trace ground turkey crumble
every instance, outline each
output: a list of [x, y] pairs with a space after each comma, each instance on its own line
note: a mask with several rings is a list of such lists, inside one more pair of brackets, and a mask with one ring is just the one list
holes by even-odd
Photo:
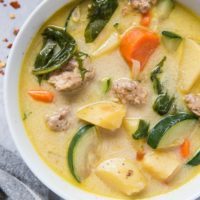
[[112, 90], [116, 97], [124, 104], [128, 103], [134, 105], [138, 105], [145, 104], [147, 99], [147, 92], [143, 87], [138, 81], [133, 81], [127, 78], [123, 78], [114, 82]]

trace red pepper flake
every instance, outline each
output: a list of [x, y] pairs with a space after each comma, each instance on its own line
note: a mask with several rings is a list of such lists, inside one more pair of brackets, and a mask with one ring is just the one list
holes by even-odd
[[15, 28], [13, 32], [14, 35], [16, 36], [19, 32], [19, 28]]
[[0, 70], [0, 75], [4, 76], [5, 74], [4, 70]]
[[10, 49], [12, 48], [12, 43], [8, 44], [7, 48]]
[[136, 159], [139, 161], [143, 160], [144, 156], [145, 156], [145, 152], [143, 151], [138, 151], [136, 155]]
[[11, 6], [15, 9], [19, 9], [21, 6], [18, 1], [11, 1], [10, 3], [10, 7]]
[[9, 39], [5, 38], [1, 41], [6, 42], [8, 42], [8, 40]]

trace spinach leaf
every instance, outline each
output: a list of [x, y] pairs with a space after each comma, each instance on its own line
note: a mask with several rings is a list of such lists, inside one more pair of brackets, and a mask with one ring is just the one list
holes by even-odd
[[34, 63], [35, 68], [39, 68], [47, 64], [48, 61], [52, 56], [54, 52], [56, 45], [56, 43], [55, 42], [51, 40], [47, 40], [45, 43], [43, 48], [38, 55], [36, 59], [35, 64]]
[[86, 79], [85, 78], [85, 74], [89, 71], [83, 67], [83, 63], [84, 61], [88, 56], [88, 54], [81, 52], [77, 52], [75, 55], [75, 59], [76, 59], [79, 65], [79, 69], [81, 76], [82, 80]]
[[27, 118], [33, 113], [31, 112], [27, 112], [29, 113], [24, 112], [23, 117], [23, 121], [27, 120]]
[[151, 78], [150, 76], [152, 83], [153, 81], [153, 87], [156, 93], [158, 94], [162, 94], [163, 92], [163, 88], [160, 81], [159, 76], [162, 72], [162, 67], [163, 67], [165, 62], [167, 58], [165, 56], [156, 66], [152, 71], [151, 74]]
[[174, 101], [174, 97], [171, 98], [167, 93], [163, 94], [160, 94], [157, 98], [153, 106], [154, 111], [156, 111], [159, 115], [163, 115], [167, 114], [170, 110]]
[[153, 81], [153, 87], [155, 91], [158, 95], [157, 99], [156, 100], [153, 105], [153, 110], [159, 114], [160, 115], [164, 115], [168, 113], [172, 107], [173, 104], [175, 99], [174, 97], [170, 97], [163, 87], [160, 80], [159, 76], [162, 72], [162, 67], [163, 67], [166, 60], [166, 57], [164, 57], [157, 65], [153, 70], [151, 73], [151, 78], [150, 76], [152, 83]]
[[[42, 67], [47, 64], [50, 59], [53, 55], [56, 47], [57, 46], [56, 42], [55, 42], [51, 40], [46, 40], [45, 38], [44, 43], [44, 44], [42, 49], [38, 55], [37, 54], [36, 60], [34, 64], [35, 69], [41, 68]], [[42, 81], [47, 79], [47, 76], [45, 75], [38, 75], [37, 77], [39, 85], [41, 85]]]
[[138, 140], [144, 138], [148, 136], [148, 132], [150, 124], [143, 120], [140, 120], [138, 128], [135, 133], [133, 133], [132, 137], [134, 138], [132, 139]]
[[[51, 59], [49, 55], [47, 63], [46, 60], [43, 58], [40, 58], [40, 60], [45, 60], [44, 66], [43, 64], [41, 67], [41, 65], [33, 70], [33, 74], [38, 76], [46, 74], [48, 74], [60, 68], [64, 65], [68, 63], [75, 53], [77, 49], [77, 45], [73, 37], [66, 32], [65, 31], [64, 29], [57, 27], [52, 26], [46, 28], [43, 33], [44, 40], [50, 40], [56, 43], [60, 48], [60, 49], [57, 53], [51, 54]], [[40, 56], [42, 57], [43, 56], [44, 57], [44, 55]]]
[[118, 6], [118, 0], [93, 0], [91, 8], [89, 8], [89, 12], [88, 16], [89, 22], [86, 28], [85, 33], [85, 39], [87, 43], [89, 43], [93, 42], [104, 28], [110, 19], [117, 8]]
[[45, 40], [46, 39], [50, 39], [56, 42], [60, 47], [60, 48], [64, 48], [66, 45], [67, 44], [71, 43], [75, 43], [75, 41], [73, 37], [62, 28], [60, 27], [52, 26], [50, 26], [46, 28], [42, 34]]

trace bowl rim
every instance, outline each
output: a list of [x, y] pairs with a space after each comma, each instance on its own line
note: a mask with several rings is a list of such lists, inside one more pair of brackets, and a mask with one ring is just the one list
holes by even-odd
[[[18, 151], [26, 164], [36, 177], [45, 185], [58, 195], [65, 199], [72, 200], [77, 199], [84, 200], [88, 199], [93, 200], [98, 200], [107, 199], [114, 200], [114, 198], [105, 197], [87, 192], [82, 190], [68, 182], [64, 180], [56, 174], [53, 170], [49, 168], [36, 152], [33, 146], [30, 142], [27, 135], [20, 116], [19, 103], [19, 97], [18, 93], [19, 87], [19, 81], [21, 69], [21, 65], [23, 61], [24, 54], [29, 46], [32, 38], [38, 31], [44, 22], [54, 13], [65, 5], [72, 1], [66, 0], [58, 0], [53, 3], [56, 5], [54, 8], [51, 8], [50, 3], [52, 4], [51, 0], [43, 0], [34, 10], [28, 18], [22, 27], [19, 33], [14, 42], [13, 47], [11, 51], [9, 56], [5, 73], [4, 88], [4, 99], [5, 111], [7, 120], [9, 127], [10, 132]], [[200, 180], [200, 174], [179, 188], [164, 194], [150, 198], [145, 199], [152, 200], [164, 200], [168, 199], [173, 200], [177, 200], [177, 197], [184, 200], [184, 196], [186, 196], [185, 200], [193, 200], [200, 195], [200, 190], [198, 190], [198, 184]], [[42, 20], [39, 16], [45, 8], [49, 6], [51, 14], [48, 14], [47, 17]], [[32, 24], [32, 28], [36, 28], [36, 31], [28, 34], [30, 36], [27, 36], [28, 29], [29, 31]], [[188, 7], [190, 4], [187, 0], [179, 0], [183, 3]], [[195, 0], [191, 0], [191, 4], [198, 4], [200, 0]], [[37, 26], [34, 26], [34, 20], [36, 18], [38, 19]], [[18, 66], [14, 68], [14, 70], [12, 66], [16, 64]], [[193, 9], [195, 11], [196, 7], [195, 5]], [[18, 56], [22, 58], [18, 60]], [[17, 131], [20, 134], [16, 134]], [[54, 183], [51, 182], [52, 179]]]

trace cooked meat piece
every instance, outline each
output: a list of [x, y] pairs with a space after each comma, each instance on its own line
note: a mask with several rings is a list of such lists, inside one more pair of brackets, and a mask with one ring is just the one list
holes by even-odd
[[67, 65], [65, 66], [67, 67], [63, 67], [63, 70], [70, 71], [75, 70], [73, 69], [78, 68], [79, 65], [77, 61], [78, 60], [72, 59], [71, 59]]
[[69, 118], [70, 111], [69, 107], [65, 107], [60, 109], [59, 110], [59, 111], [53, 115], [49, 116], [46, 117], [46, 122], [49, 128], [54, 131], [58, 132], [67, 130], [70, 125]]
[[82, 79], [79, 68], [78, 69], [77, 61], [72, 60], [68, 65], [69, 65], [73, 66], [72, 70], [67, 70], [70, 68], [66, 68], [68, 69], [64, 71], [64, 70], [54, 73], [51, 75], [48, 81], [49, 83], [55, 86], [56, 90], [61, 91], [72, 91], [78, 89], [86, 82], [94, 77], [94, 70], [92, 66], [91, 65], [90, 60], [91, 59], [87, 58], [83, 61], [83, 65], [84, 67], [87, 71], [86, 71], [84, 80], [82, 80]]
[[188, 107], [192, 112], [198, 116], [200, 116], [200, 94], [197, 95], [191, 94], [185, 96], [185, 101]]
[[157, 3], [157, 0], [130, 0], [131, 6], [135, 9], [137, 9], [143, 14], [147, 13], [151, 8], [151, 7]]
[[82, 85], [82, 80], [79, 72], [70, 71], [66, 71], [61, 73], [60, 74], [51, 76], [48, 81], [49, 83], [54, 85], [56, 89], [56, 90], [61, 91], [65, 90], [66, 91], [71, 91], [78, 88]]
[[95, 71], [93, 67], [92, 66], [90, 58], [89, 57], [87, 58], [83, 61], [83, 66], [87, 71], [85, 75], [85, 81], [88, 81], [93, 79], [95, 75]]
[[113, 85], [113, 89], [112, 89], [117, 98], [123, 103], [129, 103], [135, 105], [145, 104], [146, 103], [147, 95], [147, 91], [143, 88], [139, 82], [130, 80], [131, 79], [124, 78], [116, 81]]
[[72, 71], [76, 68], [80, 67], [79, 66], [78, 61], [74, 59], [71, 59], [66, 65], [62, 66], [62, 68], [55, 71], [51, 74], [52, 76], [55, 75], [60, 75], [61, 72]]

